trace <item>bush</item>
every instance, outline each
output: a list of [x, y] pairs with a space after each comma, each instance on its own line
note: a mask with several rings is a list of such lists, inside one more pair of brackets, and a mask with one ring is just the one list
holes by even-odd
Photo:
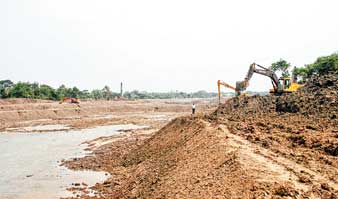
[[319, 57], [314, 63], [306, 65], [303, 67], [299, 68], [295, 67], [293, 71], [294, 76], [298, 79], [300, 78], [300, 83], [307, 81], [313, 74], [322, 75], [334, 72], [334, 73], [338, 73], [338, 53], [334, 53], [334, 54], [327, 56]]

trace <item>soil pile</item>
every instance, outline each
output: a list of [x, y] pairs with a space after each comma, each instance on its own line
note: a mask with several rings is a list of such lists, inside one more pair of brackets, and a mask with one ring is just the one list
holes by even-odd
[[95, 155], [73, 161], [66, 162], [65, 165], [72, 168], [103, 170], [109, 171], [113, 176], [102, 184], [98, 184], [93, 188], [99, 193], [95, 196], [80, 196], [80, 198], [242, 198], [291, 197], [308, 196], [314, 189], [317, 196], [324, 194], [331, 195], [329, 191], [323, 192], [319, 186], [305, 186], [307, 189], [298, 189], [284, 177], [284, 175], [299, 179], [296, 175], [291, 174], [285, 169], [280, 172], [273, 171], [277, 165], [262, 155], [256, 155], [254, 151], [262, 151], [260, 147], [253, 146], [247, 141], [228, 133], [225, 126], [212, 125], [201, 118], [182, 117], [175, 119], [148, 139], [141, 139], [136, 142], [127, 141], [115, 143], [113, 148], [106, 146], [96, 151]]
[[233, 98], [229, 100], [216, 111], [221, 114], [229, 114], [234, 111], [240, 111], [246, 114], [266, 113], [270, 112], [289, 113], [299, 113], [305, 115], [314, 115], [317, 117], [325, 117], [333, 119], [337, 117], [338, 105], [338, 74], [329, 74], [321, 76], [314, 76], [308, 80], [306, 84], [296, 92], [279, 96], [261, 96], [239, 97]]
[[[334, 156], [338, 156], [338, 124], [337, 120], [338, 106], [338, 74], [328, 74], [323, 76], [314, 76], [297, 92], [280, 96], [256, 96], [240, 98], [234, 98], [230, 100], [225, 104], [219, 107], [214, 113], [214, 118], [227, 118], [235, 123], [230, 123], [230, 125], [238, 130], [251, 133], [258, 132], [271, 133], [272, 137], [278, 135], [278, 133], [288, 133], [287, 140], [292, 142], [295, 145], [323, 151], [327, 154]], [[270, 143], [264, 141], [265, 144]], [[242, 121], [246, 124], [241, 124]], [[254, 138], [259, 140], [261, 138]]]
[[290, 112], [295, 113], [299, 112], [305, 115], [316, 115], [316, 117], [324, 117], [335, 118], [338, 110], [338, 74], [328, 74], [321, 76], [312, 76], [308, 82], [297, 92], [290, 95], [286, 95], [278, 98], [276, 102], [276, 112]]
[[337, 75], [331, 74], [326, 76], [314, 77], [301, 89], [296, 93], [284, 96], [258, 96], [234, 98], [222, 105], [213, 113], [197, 117], [184, 117], [176, 118], [153, 135], [148, 138], [134, 138], [114, 143], [102, 147], [95, 151], [92, 156], [64, 163], [69, 167], [80, 169], [88, 169], [105, 170], [112, 174], [111, 178], [102, 184], [97, 184], [94, 188], [99, 193], [95, 196], [80, 196], [80, 198], [338, 198], [338, 119], [334, 116], [337, 112]]
[[23, 98], [11, 98], [7, 99], [0, 99], [0, 105], [9, 105], [23, 103], [51, 103], [54, 101], [50, 100], [35, 99]]
[[[337, 179], [338, 173], [338, 122], [337, 118], [338, 104], [338, 74], [329, 74], [322, 76], [313, 76], [298, 92], [280, 96], [258, 96], [234, 98], [222, 105], [211, 115], [211, 119], [227, 125], [231, 132], [244, 138], [251, 142], [259, 145], [281, 156], [305, 166], [312, 171], [317, 171], [328, 179], [333, 179], [334, 183], [338, 183]], [[330, 187], [337, 190], [336, 184]], [[313, 175], [308, 179], [313, 182]]]

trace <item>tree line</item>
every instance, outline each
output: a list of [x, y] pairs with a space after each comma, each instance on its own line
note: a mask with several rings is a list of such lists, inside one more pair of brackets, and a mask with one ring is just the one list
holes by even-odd
[[66, 97], [85, 99], [88, 98], [101, 98], [105, 97], [109, 98], [113, 95], [108, 86], [100, 90], [94, 90], [90, 92], [87, 90], [81, 90], [76, 87], [69, 88], [62, 84], [59, 88], [55, 89], [48, 85], [36, 83], [22, 82], [14, 83], [10, 80], [0, 80], [0, 98], [24, 98], [41, 99], [56, 100], [60, 100]]
[[110, 100], [123, 97], [129, 99], [159, 99], [182, 98], [205, 98], [216, 97], [217, 93], [213, 92], [199, 91], [190, 93], [174, 91], [168, 92], [150, 92], [134, 90], [135, 91], [125, 92], [122, 97], [120, 94], [121, 93], [113, 92], [108, 85], [101, 89], [95, 89], [91, 91], [85, 90], [81, 90], [76, 87], [69, 88], [64, 85], [62, 85], [56, 89], [50, 86], [43, 84], [36, 83], [22, 82], [15, 83], [10, 80], [0, 80], [0, 98], [26, 98], [37, 99], [56, 100], [60, 100], [66, 97], [81, 99], [93, 99], [97, 100], [102, 99]]
[[[107, 85], [102, 89], [95, 89], [91, 91], [85, 90], [81, 90], [76, 87], [69, 88], [62, 84], [59, 88], [55, 89], [48, 85], [36, 83], [22, 82], [15, 83], [10, 80], [0, 80], [0, 98], [28, 98], [37, 99], [60, 100], [66, 97], [81, 99], [104, 99], [109, 100], [122, 97], [129, 99], [159, 99], [182, 98], [209, 98], [218, 96], [216, 92], [197, 91], [197, 92], [190, 93], [174, 91], [170, 92], [153, 92], [139, 91], [135, 90], [130, 92], [126, 92], [120, 97], [120, 93], [114, 92]], [[328, 56], [319, 57], [314, 63], [306, 65], [302, 67], [293, 67], [292, 74], [298, 82], [303, 83], [314, 74], [321, 75], [334, 72], [334, 73], [338, 73], [338, 53], [334, 53]], [[279, 61], [273, 63], [270, 67], [273, 71], [280, 72], [282, 77], [290, 77], [290, 72], [291, 64], [281, 58]], [[254, 92], [253, 94], [263, 94]]]
[[[304, 83], [313, 75], [321, 75], [331, 73], [338, 73], [338, 52], [332, 54], [328, 56], [324, 56], [317, 58], [315, 62], [311, 64], [308, 64], [302, 67], [293, 67], [292, 72], [292, 74], [296, 80], [300, 83]], [[288, 62], [282, 59], [280, 59], [280, 60], [272, 64], [270, 68], [274, 71], [278, 71], [282, 73], [281, 76], [284, 77], [290, 77], [290, 72], [291, 64]]]
[[294, 67], [293, 71], [293, 75], [302, 83], [306, 82], [312, 75], [322, 75], [330, 73], [338, 73], [338, 52], [337, 52], [328, 56], [324, 56], [317, 58], [317, 59], [314, 63], [306, 65], [303, 67]]

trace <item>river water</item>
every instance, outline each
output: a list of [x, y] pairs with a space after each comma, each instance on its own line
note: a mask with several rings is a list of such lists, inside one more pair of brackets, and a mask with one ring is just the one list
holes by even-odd
[[77, 157], [83, 157], [86, 153], [84, 150], [87, 146], [81, 143], [85, 141], [94, 139], [98, 137], [113, 135], [119, 133], [117, 130], [142, 128], [140, 126], [132, 125], [112, 125], [108, 126], [102, 126], [90, 129], [65, 131], [66, 132], [24, 133], [0, 133], [0, 199], [53, 199], [66, 196], [71, 196], [71, 193], [65, 190], [73, 183], [79, 183], [84, 182], [90, 186], [103, 181], [108, 177], [104, 172], [84, 171], [72, 171], [59, 165], [61, 160]]

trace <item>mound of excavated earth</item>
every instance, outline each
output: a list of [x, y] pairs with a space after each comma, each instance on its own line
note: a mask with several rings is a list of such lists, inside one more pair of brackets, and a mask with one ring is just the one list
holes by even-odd
[[273, 112], [282, 113], [299, 113], [303, 115], [313, 115], [316, 117], [325, 117], [333, 119], [337, 118], [338, 104], [338, 74], [329, 74], [322, 76], [314, 76], [301, 88], [297, 92], [283, 95], [281, 96], [263, 96], [241, 97], [233, 98], [218, 108], [218, 113], [223, 114], [230, 114], [234, 111], [246, 114], [275, 113]]
[[97, 192], [96, 196], [78, 196], [82, 198], [338, 198], [338, 149], [337, 90], [338, 77], [334, 73], [326, 76], [314, 77], [301, 89], [297, 93], [281, 96], [258, 96], [234, 98], [222, 105], [214, 112], [208, 115], [197, 117], [181, 117], [175, 119], [151, 136], [137, 135], [126, 140], [120, 140], [101, 147], [94, 151], [93, 155], [80, 159], [64, 162], [66, 166], [75, 169], [91, 169], [108, 171], [113, 176], [102, 184], [97, 184], [94, 188]]

